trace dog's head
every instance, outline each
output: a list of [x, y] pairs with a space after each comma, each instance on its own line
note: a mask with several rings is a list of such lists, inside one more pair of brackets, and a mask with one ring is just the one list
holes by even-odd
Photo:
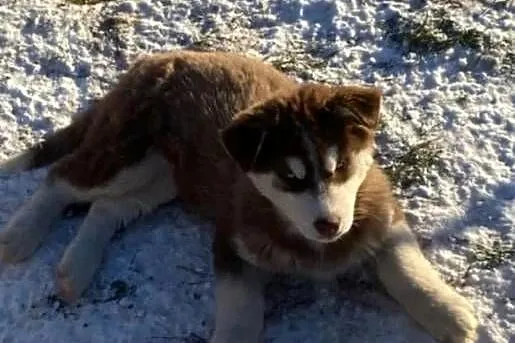
[[375, 87], [332, 87], [320, 85], [302, 85], [293, 92], [275, 96], [238, 114], [232, 123], [222, 131], [222, 141], [229, 154], [235, 159], [263, 196], [269, 199], [301, 235], [310, 240], [324, 243], [333, 242], [350, 230], [354, 219], [354, 209], [359, 187], [364, 180], [373, 162], [374, 133], [378, 125], [381, 94]]

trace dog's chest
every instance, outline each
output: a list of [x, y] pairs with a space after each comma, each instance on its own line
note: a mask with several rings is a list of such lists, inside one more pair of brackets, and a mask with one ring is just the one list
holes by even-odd
[[362, 254], [357, 250], [347, 251], [338, 255], [329, 256], [323, 247], [307, 247], [297, 246], [293, 243], [286, 246], [263, 236], [249, 234], [249, 235], [237, 234], [233, 236], [233, 246], [240, 258], [255, 266], [273, 273], [282, 273], [303, 275], [317, 279], [331, 279], [346, 272], [351, 267], [361, 261]]

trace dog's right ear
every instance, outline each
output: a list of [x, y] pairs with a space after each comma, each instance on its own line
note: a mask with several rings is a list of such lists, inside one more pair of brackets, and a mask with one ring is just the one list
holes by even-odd
[[232, 123], [220, 131], [221, 139], [224, 146], [229, 155], [239, 164], [242, 169], [246, 172], [252, 169], [259, 156], [259, 154], [273, 124], [270, 117], [265, 113], [254, 112], [240, 114], [234, 119]]

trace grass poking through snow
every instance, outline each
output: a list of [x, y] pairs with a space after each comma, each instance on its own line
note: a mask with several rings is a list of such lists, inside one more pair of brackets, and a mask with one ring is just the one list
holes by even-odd
[[490, 270], [494, 269], [511, 260], [515, 257], [515, 241], [511, 240], [505, 240], [501, 238], [497, 238], [488, 245], [484, 244], [468, 242], [468, 240], [463, 240], [461, 243], [467, 244], [469, 246], [467, 259], [468, 265], [464, 273], [457, 277], [450, 280], [450, 283], [454, 286], [458, 286], [462, 287], [466, 285], [469, 279], [469, 277], [472, 271], [477, 268], [481, 269]]
[[[319, 57], [322, 47], [306, 45], [305, 41], [290, 38], [287, 42], [285, 49], [279, 54], [272, 54], [265, 57], [265, 61], [272, 64], [274, 67], [283, 72], [295, 75], [307, 80], [309, 78], [310, 71], [323, 69], [327, 67], [329, 56]], [[337, 52], [334, 50], [333, 54]]]
[[506, 242], [500, 239], [493, 241], [492, 245], [472, 244], [471, 249], [473, 253], [470, 257], [470, 262], [472, 266], [478, 266], [485, 269], [492, 269], [497, 267], [503, 263], [511, 259], [515, 256], [515, 242], [511, 241]]
[[457, 22], [453, 20], [445, 9], [440, 8], [438, 9], [433, 9], [413, 15], [408, 15], [396, 17], [387, 22], [387, 36], [393, 41], [403, 46], [407, 52], [413, 52], [421, 54], [441, 52], [457, 45], [467, 48], [485, 51], [489, 50], [496, 44], [488, 34], [473, 28], [466, 28], [459, 26]]
[[92, 5], [97, 4], [103, 2], [107, 2], [112, 1], [114, 0], [65, 0], [69, 3], [77, 5]]
[[129, 49], [128, 42], [126, 38], [135, 20], [131, 17], [126, 15], [119, 15], [115, 13], [106, 13], [95, 25], [90, 27], [90, 31], [95, 40], [92, 44], [93, 48], [99, 51], [105, 50], [107, 54], [112, 55], [118, 70], [122, 70], [126, 69], [128, 65], [127, 56], [125, 56]]
[[409, 146], [405, 153], [394, 157], [384, 169], [387, 174], [390, 178], [393, 184], [403, 190], [415, 185], [425, 184], [427, 175], [429, 171], [438, 167], [442, 150], [439, 140], [435, 138], [430, 138]]
[[512, 51], [515, 44], [515, 39], [495, 39], [487, 32], [471, 27], [460, 25], [449, 13], [450, 4], [446, 4], [448, 7], [431, 8], [395, 16], [385, 22], [385, 28], [386, 38], [398, 45], [402, 46], [405, 52], [420, 55], [443, 52], [458, 46], [472, 50], [481, 58], [487, 59], [495, 54], [503, 56], [499, 67], [500, 71], [510, 77], [514, 77], [514, 56]]

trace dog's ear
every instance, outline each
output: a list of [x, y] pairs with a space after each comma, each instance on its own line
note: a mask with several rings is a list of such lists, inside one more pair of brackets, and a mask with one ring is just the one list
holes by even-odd
[[273, 125], [270, 116], [263, 112], [255, 111], [256, 112], [238, 114], [234, 120], [226, 127], [220, 131], [221, 139], [224, 146], [229, 155], [236, 161], [245, 172], [251, 170], [255, 163], [264, 144], [270, 129]]
[[376, 130], [379, 125], [380, 119], [380, 111], [382, 95], [381, 91], [377, 87], [353, 86], [340, 86], [325, 106], [332, 112], [344, 117], [349, 120], [354, 121], [356, 125], [363, 126], [371, 130]]

